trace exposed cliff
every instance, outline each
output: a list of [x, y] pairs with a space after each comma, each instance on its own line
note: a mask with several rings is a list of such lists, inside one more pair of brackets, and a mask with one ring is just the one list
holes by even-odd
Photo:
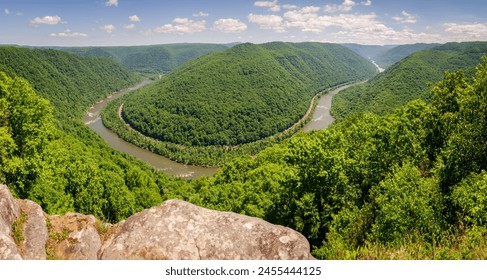
[[142, 211], [115, 225], [102, 223], [90, 215], [68, 213], [62, 216], [56, 215], [50, 216], [44, 213], [39, 205], [31, 201], [14, 199], [7, 186], [0, 185], [0, 259], [74, 259], [83, 260], [106, 259], [313, 259], [308, 241], [299, 233], [289, 228], [271, 224], [263, 220], [233, 213], [210, 210], [177, 200], [169, 200], [158, 206]]

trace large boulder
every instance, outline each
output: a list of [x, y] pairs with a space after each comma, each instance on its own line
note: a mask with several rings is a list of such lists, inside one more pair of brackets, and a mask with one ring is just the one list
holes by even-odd
[[21, 255], [17, 248], [16, 244], [12, 236], [12, 228], [14, 223], [20, 215], [20, 211], [19, 207], [16, 202], [6, 185], [0, 185], [0, 260], [18, 260], [22, 259]]
[[232, 260], [245, 259], [257, 260], [262, 259], [312, 259], [309, 244], [305, 237], [292, 229], [271, 224], [263, 220], [233, 213], [205, 209], [186, 202], [175, 200], [169, 200], [159, 206], [148, 209], [134, 215], [127, 219], [117, 232], [112, 235], [102, 248], [101, 259], [210, 259], [228, 259]]
[[23, 241], [19, 245], [21, 254], [23, 259], [32, 260], [46, 260], [46, 252], [45, 248], [49, 237], [45, 215], [40, 206], [34, 202], [29, 200], [16, 200], [21, 210], [21, 215], [25, 215], [26, 220], [23, 225]]

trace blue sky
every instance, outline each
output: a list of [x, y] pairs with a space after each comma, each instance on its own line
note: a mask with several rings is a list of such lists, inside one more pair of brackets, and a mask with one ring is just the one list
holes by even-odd
[[94, 46], [162, 44], [184, 42], [198, 42], [211, 43], [287, 41], [291, 42], [306, 41], [370, 44], [401, 44], [421, 42], [478, 41], [487, 41], [487, 5], [484, 0], [404, 0], [400, 1], [388, 0], [244, 0], [172, 0], [0, 0], [0, 44], [12, 44], [42, 46]]

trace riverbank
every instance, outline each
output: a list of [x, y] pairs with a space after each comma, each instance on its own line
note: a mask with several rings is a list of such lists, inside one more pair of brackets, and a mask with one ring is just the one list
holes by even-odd
[[[84, 117], [84, 123], [102, 137], [112, 148], [131, 155], [149, 164], [155, 168], [176, 176], [190, 179], [205, 176], [212, 176], [222, 164], [242, 155], [253, 155], [264, 149], [277, 143], [301, 130], [306, 131], [325, 128], [333, 122], [333, 118], [329, 113], [332, 97], [342, 90], [358, 83], [341, 86], [337, 88], [325, 90], [314, 96], [306, 113], [298, 122], [282, 132], [264, 139], [239, 146], [209, 147], [185, 147], [180, 145], [158, 141], [144, 136], [121, 120], [121, 112], [123, 101], [123, 96], [153, 81], [147, 79], [138, 84], [123, 90], [115, 92], [104, 99], [99, 101], [89, 108]], [[325, 100], [330, 105], [322, 105]]]
[[212, 176], [217, 170], [217, 168], [209, 168], [187, 165], [178, 163], [167, 158], [151, 152], [147, 149], [143, 149], [122, 139], [115, 133], [104, 126], [101, 119], [101, 112], [107, 105], [109, 103], [116, 100], [126, 94], [152, 82], [151, 80], [144, 80], [143, 82], [123, 90], [112, 93], [109, 97], [99, 101], [91, 106], [86, 112], [83, 119], [84, 123], [93, 130], [106, 141], [109, 146], [118, 151], [128, 154], [137, 158], [142, 161], [147, 163], [157, 169], [178, 177], [190, 179], [205, 176]]

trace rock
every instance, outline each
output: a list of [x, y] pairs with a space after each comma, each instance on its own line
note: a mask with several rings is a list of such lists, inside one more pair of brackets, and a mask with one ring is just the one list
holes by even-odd
[[45, 252], [46, 243], [49, 237], [47, 228], [45, 215], [40, 206], [34, 202], [29, 200], [17, 200], [17, 202], [20, 207], [22, 215], [26, 215], [26, 220], [23, 227], [24, 235], [24, 239], [20, 245], [20, 249], [23, 259], [34, 260], [46, 260], [46, 250]]
[[289, 228], [271, 224], [263, 220], [233, 213], [205, 209], [186, 202], [175, 200], [169, 200], [158, 206], [143, 211], [128, 218], [115, 234], [106, 243], [102, 248], [101, 259], [229, 259], [233, 260], [244, 259], [313, 259], [308, 241], [299, 233]]
[[49, 217], [50, 225], [50, 238], [47, 245], [51, 258], [67, 260], [94, 260], [98, 259], [98, 252], [101, 247], [101, 239], [97, 229], [97, 221], [93, 215], [87, 215], [71, 213], [67, 213], [65, 216], [54, 215]]
[[11, 235], [12, 233], [12, 226], [20, 214], [19, 207], [16, 202], [6, 185], [0, 185], [0, 260], [18, 260], [22, 259], [20, 254], [17, 248], [14, 240]]

